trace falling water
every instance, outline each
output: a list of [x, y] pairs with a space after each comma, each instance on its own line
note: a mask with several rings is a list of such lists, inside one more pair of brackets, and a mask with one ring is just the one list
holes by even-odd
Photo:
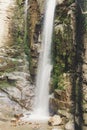
[[25, 0], [24, 11], [24, 25], [25, 23], [24, 30], [24, 43], [26, 46], [27, 42], [27, 23], [28, 11], [28, 0]]
[[25, 23], [27, 23], [27, 16], [28, 10], [27, 12], [28, 8], [28, 0], [25, 0]]
[[47, 6], [45, 16], [43, 31], [42, 38], [41, 50], [39, 59], [38, 70], [36, 80], [36, 89], [37, 87], [36, 93], [36, 97], [34, 109], [33, 115], [37, 117], [35, 118], [43, 119], [41, 118], [48, 117], [49, 115], [49, 82], [52, 68], [51, 59], [51, 47], [52, 37], [53, 27], [54, 15], [56, 3], [56, 0], [47, 0]]

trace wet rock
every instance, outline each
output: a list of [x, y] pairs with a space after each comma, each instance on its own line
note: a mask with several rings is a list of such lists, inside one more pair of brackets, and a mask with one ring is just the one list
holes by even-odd
[[[62, 101], [66, 101], [67, 99], [66, 91], [62, 90], [60, 90], [56, 89], [54, 92], [54, 97]], [[61, 95], [62, 95], [62, 96], [61, 97]]]
[[6, 122], [10, 120], [10, 119], [13, 115], [12, 106], [10, 106], [11, 104], [9, 98], [5, 96], [5, 97], [0, 98], [0, 121]]
[[87, 130], [87, 126], [83, 126], [82, 129], [83, 130]]
[[54, 128], [51, 130], [64, 130], [61, 128]]
[[2, 121], [0, 121], [0, 125], [3, 125], [5, 123]]
[[84, 113], [83, 116], [84, 121], [84, 125], [86, 125], [87, 127], [87, 113]]
[[53, 126], [57, 126], [61, 124], [62, 122], [62, 120], [60, 116], [56, 115], [52, 117], [51, 117], [48, 122], [49, 125]]
[[66, 111], [68, 110], [61, 110], [63, 109], [60, 110], [59, 108], [58, 113], [61, 117], [71, 118], [73, 116], [71, 114]]
[[87, 113], [87, 103], [85, 104], [83, 104], [83, 111]]
[[84, 99], [87, 103], [87, 94], [84, 94]]
[[16, 118], [12, 118], [11, 121], [11, 123], [16, 123], [17, 121], [17, 119]]
[[2, 89], [4, 90], [9, 94], [7, 95], [12, 96], [16, 99], [20, 99], [21, 97], [21, 92], [15, 87], [10, 87]]
[[73, 121], [69, 121], [65, 126], [65, 129], [68, 130], [74, 130], [74, 122]]
[[41, 13], [43, 13], [44, 5], [45, 4], [44, 0], [37, 0], [37, 2], [38, 2]]
[[60, 31], [63, 36], [64, 31], [64, 25], [62, 24], [58, 24], [60, 25], [55, 26], [55, 31], [57, 35], [59, 33]]
[[56, 114], [58, 113], [58, 109], [62, 109], [65, 110], [69, 108], [70, 108], [71, 104], [70, 102], [62, 101], [58, 99], [54, 98], [50, 98], [49, 103], [50, 107], [50, 111], [51, 113]]
[[14, 71], [16, 72], [8, 73], [5, 75], [9, 78], [7, 79], [18, 80], [22, 79], [22, 81], [24, 77], [25, 79], [26, 75], [29, 75], [23, 72], [18, 72]]
[[14, 114], [14, 117], [18, 120], [22, 117], [24, 117], [23, 113], [19, 114]]
[[12, 38], [9, 32], [9, 28], [11, 24], [11, 19], [14, 11], [14, 7], [13, 7], [15, 4], [14, 0], [10, 0], [12, 1], [0, 1], [0, 31], [1, 29], [0, 34], [0, 47], [2, 47], [6, 45], [7, 43], [10, 44], [12, 40]]
[[54, 93], [54, 86], [52, 82], [52, 80], [50, 80], [49, 88], [49, 92], [50, 94]]
[[34, 97], [35, 95], [35, 94], [32, 89], [28, 88], [30, 87], [28, 85], [27, 87], [23, 89], [23, 93], [24, 92], [26, 97]]
[[57, 99], [53, 98], [50, 98], [49, 103], [50, 109], [50, 113], [54, 115], [55, 114], [57, 114], [58, 108], [58, 104]]
[[57, 3], [58, 5], [63, 3], [65, 0], [57, 0]]

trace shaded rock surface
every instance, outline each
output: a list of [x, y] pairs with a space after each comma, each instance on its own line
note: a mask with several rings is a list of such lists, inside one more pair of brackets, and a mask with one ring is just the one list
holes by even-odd
[[71, 103], [70, 99], [67, 94], [65, 90], [55, 90], [54, 93], [54, 97], [50, 98], [49, 105], [50, 103], [50, 111], [54, 113], [57, 113], [57, 110], [60, 109], [67, 110], [65, 109], [70, 109], [71, 107], [72, 101]]

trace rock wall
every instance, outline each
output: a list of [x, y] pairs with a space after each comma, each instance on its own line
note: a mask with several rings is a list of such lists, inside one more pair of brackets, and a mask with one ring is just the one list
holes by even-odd
[[45, 1], [43, 0], [37, 0], [41, 14], [43, 14], [45, 6], [43, 5], [45, 5]]
[[[53, 43], [52, 47], [53, 63], [53, 68], [51, 81], [51, 85], [55, 87], [53, 88], [56, 89], [60, 92], [58, 93], [63, 92], [65, 96], [66, 94], [67, 99], [64, 103], [63, 96], [62, 94], [61, 98], [60, 103], [57, 98], [56, 102], [60, 104], [58, 104], [56, 105], [62, 108], [60, 109], [69, 109], [69, 111], [72, 111], [72, 98], [71, 100], [72, 94], [72, 89], [71, 78], [71, 74], [73, 70], [73, 59], [75, 55], [75, 49], [74, 51], [75, 43], [75, 35], [76, 17], [75, 19], [76, 11], [76, 7], [75, 3], [67, 1], [59, 5], [57, 5], [55, 14], [54, 29]], [[64, 105], [65, 103], [67, 104], [64, 108]], [[68, 93], [68, 97], [67, 95]], [[54, 104], [53, 106], [55, 106]]]
[[[71, 0], [63, 1], [58, 0], [55, 13], [54, 28], [53, 38], [52, 51], [53, 68], [51, 77], [50, 88], [50, 97], [49, 106], [50, 114], [55, 115], [53, 114], [58, 114], [63, 119], [64, 126], [68, 122], [67, 127], [70, 122], [73, 122], [75, 127], [81, 128], [85, 129], [87, 122], [86, 123], [87, 117], [87, 91], [86, 93], [87, 85], [86, 63], [87, 59], [87, 43], [86, 45], [87, 37], [87, 28], [83, 27], [84, 21], [86, 27], [86, 17], [82, 14], [80, 6], [76, 3]], [[0, 103], [3, 104], [7, 103], [4, 107], [9, 106], [11, 109], [11, 113], [14, 109], [14, 112], [20, 112], [24, 109], [25, 110], [32, 110], [33, 98], [34, 100], [35, 78], [37, 69], [38, 57], [40, 52], [41, 38], [42, 28], [43, 24], [45, 3], [43, 0], [33, 0], [28, 1], [29, 6], [27, 10], [28, 12], [27, 25], [27, 37], [26, 35], [27, 41], [27, 45], [24, 40], [25, 35], [24, 8], [25, 0], [17, 0], [14, 10], [14, 14], [12, 18], [10, 29], [10, 33], [13, 38], [12, 44], [11, 46], [7, 46], [0, 48], [0, 93], [1, 97]], [[5, 99], [8, 100], [4, 103]], [[11, 19], [9, 16], [7, 19]], [[9, 104], [8, 102], [10, 102], [10, 106]]]
[[30, 4], [29, 13], [30, 17], [29, 26], [29, 33], [30, 41], [29, 39], [30, 54], [30, 61], [29, 59], [30, 63], [30, 71], [32, 78], [32, 79], [34, 82], [36, 73], [37, 65], [39, 52], [40, 42], [41, 29], [40, 16], [40, 11], [39, 6], [36, 0], [32, 1], [32, 0], [28, 3]]
[[[51, 87], [53, 88], [52, 93], [56, 88], [57, 90], [58, 88], [59, 94], [61, 90], [61, 94], [63, 92], [67, 99], [65, 101], [61, 98], [60, 102], [57, 97], [56, 99], [57, 103], [57, 108], [55, 112], [52, 113], [57, 113], [57, 109], [59, 108], [59, 105], [61, 109], [66, 109], [66, 107], [70, 109], [71, 109], [72, 105], [71, 98], [71, 91], [72, 87], [70, 83], [70, 77], [72, 69], [72, 60], [75, 54], [73, 50], [74, 50], [75, 40], [75, 3], [74, 3], [70, 1], [57, 1], [56, 11], [55, 13], [54, 30], [53, 43], [52, 48], [53, 68], [51, 82]], [[39, 39], [41, 35], [41, 30], [43, 23], [43, 18], [44, 10], [42, 11], [39, 9], [43, 9], [45, 4], [46, 3], [42, 4], [44, 2], [37, 0], [39, 1], [34, 1], [34, 3], [30, 1], [30, 10], [29, 8], [30, 14], [30, 33], [31, 31], [30, 40], [30, 53], [31, 57], [30, 70], [32, 77], [32, 78], [34, 82], [35, 78], [37, 67], [38, 58], [39, 54], [41, 39]], [[56, 106], [54, 104], [52, 105], [51, 103], [54, 103], [55, 97], [50, 101], [50, 105], [52, 108], [52, 109], [50, 108], [50, 111], [54, 111]], [[66, 104], [68, 105], [63, 105]], [[35, 13], [34, 11], [35, 9]], [[68, 93], [69, 91], [69, 95]], [[65, 107], [62, 107], [63, 106]]]
[[84, 21], [84, 32], [83, 37], [84, 49], [83, 62], [82, 68], [83, 72], [83, 106], [82, 104], [83, 112], [83, 125], [84, 123], [83, 129], [86, 129], [87, 123], [87, 63], [86, 65], [87, 61], [87, 11], [86, 13], [87, 7], [87, 3], [85, 0], [82, 7], [84, 9], [84, 13], [82, 12], [83, 13]]
[[[30, 64], [30, 71], [33, 81], [35, 81], [35, 79], [37, 68], [38, 58], [40, 50], [41, 38], [41, 34], [43, 26], [43, 22], [45, 10], [45, 7], [46, 1], [42, 0], [36, 0], [32, 1], [29, 1], [30, 8], [29, 9], [30, 18], [29, 25], [30, 29], [29, 27], [29, 35], [30, 39], [29, 37], [30, 41], [29, 39], [30, 53], [30, 62], [29, 60]], [[62, 0], [61, 2], [60, 0], [56, 2], [58, 3], [56, 4], [61, 4], [65, 1]]]
[[10, 31], [10, 27], [12, 20], [12, 18], [15, 6], [15, 1], [13, 0], [11, 2], [11, 0], [3, 2], [5, 1], [1, 0], [0, 3], [0, 47], [5, 46], [7, 44], [8, 45], [12, 44], [12, 37]]
[[[33, 100], [34, 96], [34, 92], [33, 94], [34, 86], [30, 84], [32, 83], [30, 74], [29, 70], [29, 66], [28, 57], [26, 54], [25, 46], [24, 41], [25, 32], [24, 29], [25, 26], [24, 21], [24, 1], [19, 1], [17, 0], [17, 3], [15, 0], [15, 7], [14, 4], [10, 5], [9, 10], [11, 10], [12, 16], [12, 18], [10, 18], [9, 14], [6, 14], [6, 15], [10, 22], [9, 21], [10, 27], [10, 34], [12, 38], [11, 44], [10, 47], [8, 42], [5, 43], [5, 46], [1, 47], [0, 50], [0, 104], [3, 104], [0, 106], [1, 114], [6, 113], [7, 110], [8, 112], [7, 116], [8, 115], [12, 115], [19, 112], [20, 113], [24, 110], [30, 110], [33, 102], [34, 101], [30, 99], [32, 98]], [[4, 118], [4, 117], [0, 115], [0, 119]], [[9, 106], [9, 111], [8, 111], [7, 107]], [[6, 38], [3, 38], [3, 42], [5, 39]], [[10, 40], [9, 38], [8, 36], [8, 40]], [[4, 29], [9, 29], [7, 28], [6, 28]], [[14, 11], [13, 9], [14, 6]], [[4, 107], [5, 109], [2, 108]]]

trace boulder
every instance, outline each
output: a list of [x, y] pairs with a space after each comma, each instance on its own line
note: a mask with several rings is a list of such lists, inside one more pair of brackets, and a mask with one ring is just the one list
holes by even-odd
[[83, 126], [82, 129], [83, 130], [87, 130], [87, 126]]
[[17, 119], [16, 118], [12, 118], [11, 121], [11, 123], [16, 123], [17, 121]]
[[58, 113], [61, 117], [71, 118], [73, 116], [71, 114], [66, 111], [68, 110], [61, 110], [63, 109], [60, 110], [59, 108]]
[[23, 113], [19, 114], [14, 114], [14, 117], [18, 120], [22, 117], [24, 117]]
[[57, 114], [58, 108], [58, 104], [57, 99], [51, 97], [49, 101], [49, 106], [50, 106], [49, 110], [50, 108], [50, 113], [53, 114]]
[[54, 93], [54, 86], [52, 82], [52, 79], [50, 79], [49, 88], [49, 92], [50, 94]]
[[87, 113], [84, 113], [83, 115], [84, 123], [87, 127]]
[[65, 0], [57, 0], [57, 3], [58, 5], [63, 3]]
[[57, 126], [61, 124], [62, 122], [62, 120], [60, 116], [58, 115], [54, 115], [56, 116], [51, 117], [48, 122], [49, 125], [53, 126]]
[[53, 97], [51, 97], [49, 101], [50, 111], [50, 113], [55, 114], [59, 113], [58, 112], [58, 109], [62, 109], [65, 110], [71, 107], [71, 106], [70, 102], [62, 101]]
[[[54, 92], [54, 97], [58, 99], [59, 100], [63, 101], [67, 101], [67, 97], [66, 92], [65, 90], [60, 90], [56, 89]], [[62, 96], [61, 97], [61, 95], [62, 95]]]
[[74, 130], [74, 122], [73, 121], [69, 121], [65, 126], [65, 130]]

